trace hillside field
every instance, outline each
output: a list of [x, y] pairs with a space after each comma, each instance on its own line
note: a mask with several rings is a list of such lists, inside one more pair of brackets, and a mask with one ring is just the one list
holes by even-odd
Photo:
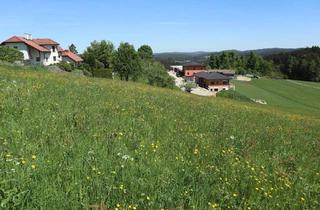
[[[197, 209], [320, 209], [320, 120], [313, 116], [295, 114], [297, 110], [272, 109], [250, 103], [239, 102], [221, 98], [204, 98], [174, 90], [157, 88], [141, 84], [100, 79], [54, 74], [48, 72], [19, 70], [0, 66], [0, 209], [87, 209], [94, 205], [116, 210], [125, 209]], [[316, 111], [315, 107], [320, 102], [309, 98], [303, 101], [309, 107], [308, 112]], [[283, 106], [289, 106], [289, 101], [282, 101]], [[290, 96], [294, 102], [297, 96]], [[305, 97], [300, 92], [298, 97]], [[267, 90], [265, 96], [271, 95]], [[243, 90], [248, 84], [243, 84]]]
[[307, 115], [316, 117], [320, 119], [320, 83], [299, 81], [289, 80], [282, 80], [260, 79], [256, 79], [249, 82], [233, 81], [235, 83], [237, 92], [249, 98], [257, 99], [261, 99], [266, 101], [270, 107], [284, 111], [294, 113]]

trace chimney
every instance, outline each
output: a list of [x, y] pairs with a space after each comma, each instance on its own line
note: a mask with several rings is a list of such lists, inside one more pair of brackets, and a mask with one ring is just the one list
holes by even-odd
[[26, 33], [24, 34], [24, 38], [28, 40], [32, 40], [32, 34]]

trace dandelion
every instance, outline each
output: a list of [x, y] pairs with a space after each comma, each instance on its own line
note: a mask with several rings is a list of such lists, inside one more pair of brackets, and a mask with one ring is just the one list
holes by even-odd
[[300, 199], [303, 203], [305, 200], [305, 198], [301, 197]]
[[31, 167], [33, 169], [37, 168], [36, 167], [36, 165], [32, 164]]
[[35, 160], [36, 160], [37, 156], [36, 158], [36, 155], [32, 155], [32, 159]]
[[239, 195], [237, 193], [233, 193], [233, 197], [237, 197]]
[[23, 160], [20, 162], [24, 165], [26, 162], [27, 161]]
[[234, 140], [235, 138], [232, 134], [230, 137], [231, 140]]
[[116, 207], [119, 208], [120, 208], [121, 205], [120, 204], [116, 204]]
[[149, 202], [150, 198], [148, 195], [146, 198]]

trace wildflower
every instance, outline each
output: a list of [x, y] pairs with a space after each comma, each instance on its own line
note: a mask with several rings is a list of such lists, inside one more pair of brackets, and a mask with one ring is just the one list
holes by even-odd
[[37, 168], [36, 167], [36, 165], [32, 164], [31, 167], [33, 169]]
[[116, 207], [114, 210], [118, 210], [120, 209]]
[[36, 155], [32, 155], [32, 159], [35, 160], [36, 160], [37, 156], [36, 158]]
[[196, 156], [199, 152], [200, 151], [196, 148], [194, 151], [194, 153]]
[[233, 193], [233, 197], [237, 197], [239, 195], [237, 193]]
[[148, 200], [150, 200], [150, 197], [148, 196], [145, 198]]
[[24, 165], [26, 162], [27, 161], [23, 160], [20, 162]]
[[300, 199], [303, 203], [305, 200], [305, 198], [301, 197]]
[[236, 138], [232, 135], [231, 137], [230, 135], [230, 139], [233, 140]]
[[120, 204], [116, 204], [116, 207], [120, 208], [118, 207], [122, 206]]

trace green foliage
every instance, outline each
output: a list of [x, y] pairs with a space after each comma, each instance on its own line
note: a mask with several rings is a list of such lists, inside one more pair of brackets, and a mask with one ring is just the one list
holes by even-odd
[[60, 68], [65, 71], [70, 72], [72, 72], [74, 69], [74, 65], [71, 64], [64, 61], [61, 62], [57, 64], [59, 68]]
[[192, 90], [192, 89], [196, 87], [196, 84], [194, 82], [188, 81], [186, 82], [185, 83], [183, 86], [185, 89], [185, 91], [190, 93]]
[[114, 51], [114, 46], [111, 42], [103, 40], [99, 42], [97, 41], [92, 42], [90, 46], [84, 51], [83, 56], [84, 62], [92, 69], [94, 69], [111, 68], [112, 64], [113, 57]]
[[143, 73], [144, 76], [145, 74], [147, 81], [147, 83], [154, 86], [163, 87], [174, 88], [175, 85], [174, 80], [173, 78], [168, 75], [167, 71], [161, 63], [152, 61], [144, 61], [142, 65]]
[[72, 43], [69, 47], [69, 49], [72, 53], [77, 54], [78, 54], [78, 52], [76, 46], [73, 44]]
[[153, 52], [152, 48], [148, 45], [142, 45], [138, 50], [138, 54], [140, 58], [141, 59], [145, 60], [149, 60], [153, 59]]
[[211, 55], [209, 58], [208, 62], [209, 66], [213, 69], [232, 69], [237, 70], [238, 75], [239, 74], [243, 74], [252, 73], [260, 75], [269, 75], [273, 74], [274, 71], [277, 71], [277, 67], [271, 62], [266, 60], [262, 57], [258, 55], [253, 52], [250, 53], [248, 57], [242, 56], [234, 52], [224, 52], [220, 55]]
[[113, 61], [114, 72], [115, 72], [119, 75], [121, 80], [125, 80], [128, 81], [131, 77], [131, 79], [136, 80], [141, 74], [141, 65], [139, 57], [133, 45], [132, 45], [128, 43], [121, 43], [115, 54]]
[[280, 67], [281, 72], [291, 79], [313, 81], [320, 82], [320, 47], [313, 47], [311, 48], [307, 48], [288, 53], [277, 54], [268, 56], [267, 59], [272, 61]]
[[3, 61], [12, 63], [18, 61], [23, 61], [24, 58], [23, 53], [16, 49], [11, 48], [4, 46], [0, 46], [0, 61]]
[[[319, 134], [320, 121], [311, 117], [296, 115], [251, 104], [217, 98], [206, 98], [162, 88], [154, 88], [143, 84], [90, 78], [82, 78], [67, 74], [53, 74], [41, 71], [15, 71], [0, 67], [0, 166], [1, 170], [0, 183], [0, 209], [89, 209], [89, 205], [104, 204], [109, 209], [134, 209], [181, 209], [319, 209], [320, 165]], [[303, 83], [318, 88], [318, 84]]]

